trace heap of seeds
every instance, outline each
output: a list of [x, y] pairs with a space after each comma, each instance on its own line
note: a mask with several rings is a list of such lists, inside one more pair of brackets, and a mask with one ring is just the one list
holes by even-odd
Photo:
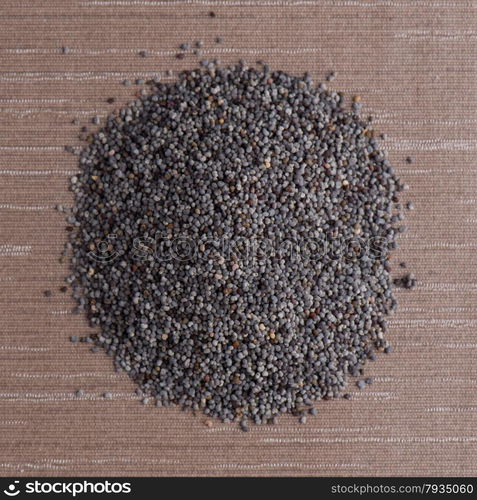
[[158, 406], [175, 404], [230, 421], [239, 421], [245, 431], [249, 419], [257, 423], [273, 421], [278, 414], [290, 411], [302, 417], [313, 401], [340, 396], [350, 376], [359, 376], [366, 361], [375, 358], [374, 352], [390, 350], [385, 337], [386, 317], [395, 307], [388, 261], [401, 217], [394, 212], [398, 192], [403, 188], [377, 142], [369, 122], [359, 118], [359, 99], [347, 110], [340, 94], [312, 84], [309, 76], [297, 77], [262, 66], [257, 70], [242, 64], [224, 69], [206, 62], [200, 69], [182, 73], [176, 83], [154, 83], [152, 91], [109, 117], [104, 127], [91, 137], [80, 158], [81, 173], [71, 180], [76, 201], [69, 219], [73, 294], [98, 332], [85, 339], [105, 349], [114, 359], [116, 368], [126, 371], [147, 398], [154, 397]]

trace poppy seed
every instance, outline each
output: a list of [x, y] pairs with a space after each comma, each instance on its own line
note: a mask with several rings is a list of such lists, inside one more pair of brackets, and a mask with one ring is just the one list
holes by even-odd
[[[388, 256], [404, 226], [395, 226], [402, 218], [390, 219], [402, 185], [373, 136], [372, 125], [359, 116], [359, 107], [347, 108], [341, 95], [323, 85], [314, 86], [309, 75], [298, 77], [263, 66], [257, 70], [244, 63], [220, 69], [216, 62], [201, 61], [201, 68], [180, 73], [177, 82], [156, 83], [149, 94], [138, 93], [135, 101], [106, 118], [103, 128], [92, 135], [80, 155], [80, 173], [70, 180], [75, 202], [68, 221], [72, 271], [70, 282], [80, 311], [85, 310], [95, 332], [88, 341], [111, 356], [116, 369], [124, 371], [137, 383], [143, 402], [151, 399], [165, 407], [175, 405], [229, 422], [236, 421], [245, 432], [249, 421], [258, 424], [273, 421], [282, 413], [291, 413], [305, 423], [307, 407], [316, 401], [340, 397], [353, 376], [361, 376], [366, 362], [377, 352], [390, 352], [386, 335], [386, 317], [396, 309]], [[373, 248], [363, 256], [356, 245], [339, 246], [338, 241], [358, 238], [368, 241], [385, 239], [385, 248]], [[393, 284], [411, 289], [416, 281], [409, 274]], [[327, 252], [319, 252], [321, 239], [329, 243]], [[356, 384], [361, 390], [367, 383], [361, 379]]]

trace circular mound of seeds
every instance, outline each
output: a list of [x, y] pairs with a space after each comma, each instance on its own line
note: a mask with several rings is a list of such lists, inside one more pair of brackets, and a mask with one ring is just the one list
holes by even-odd
[[366, 361], [389, 349], [385, 336], [387, 315], [395, 308], [388, 262], [401, 217], [393, 211], [402, 186], [374, 136], [370, 123], [359, 118], [359, 99], [346, 108], [341, 94], [313, 84], [308, 76], [297, 77], [261, 66], [257, 70], [242, 64], [224, 69], [208, 63], [200, 69], [182, 73], [176, 83], [154, 83], [151, 92], [109, 116], [103, 128], [93, 135], [80, 157], [80, 173], [71, 180], [75, 201], [70, 221], [72, 284], [79, 311], [85, 310], [96, 332], [87, 339], [112, 355], [116, 368], [127, 372], [148, 398], [153, 397], [159, 406], [178, 405], [229, 421], [240, 421], [245, 431], [249, 419], [257, 423], [273, 421], [279, 413], [291, 412], [300, 415], [315, 401], [340, 396], [351, 377], [361, 375]]

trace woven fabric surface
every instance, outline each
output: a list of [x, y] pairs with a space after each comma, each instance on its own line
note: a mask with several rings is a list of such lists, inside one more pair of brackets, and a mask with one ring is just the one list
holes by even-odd
[[[0, 475], [135, 475], [289, 476], [476, 475], [477, 355], [477, 182], [476, 177], [477, 1], [465, 0], [215, 0], [2, 0], [0, 7], [0, 318]], [[376, 380], [366, 391], [350, 386], [353, 399], [317, 403], [319, 414], [303, 426], [293, 417], [282, 417], [276, 426], [253, 426], [247, 435], [233, 425], [215, 421], [208, 427], [203, 416], [140, 404], [127, 375], [114, 373], [110, 359], [68, 341], [69, 336], [89, 333], [84, 317], [71, 314], [74, 300], [58, 291], [69, 269], [58, 261], [66, 238], [64, 217], [53, 208], [55, 204], [72, 205], [67, 178], [77, 170], [77, 157], [64, 151], [64, 145], [80, 145], [75, 118], [92, 129], [91, 117], [108, 113], [132, 98], [137, 89], [121, 85], [121, 80], [162, 74], [197, 66], [197, 57], [174, 58], [180, 43], [204, 39], [203, 56], [224, 62], [266, 60], [272, 68], [300, 74], [307, 70], [319, 82], [332, 70], [339, 75], [329, 86], [350, 96], [361, 95], [365, 113], [373, 114], [375, 128], [389, 137], [383, 142], [402, 180], [411, 186], [404, 198], [415, 201], [416, 209], [407, 216], [410, 229], [402, 238], [393, 260], [394, 275], [403, 274], [397, 264], [404, 260], [420, 282], [414, 291], [396, 291], [400, 306], [390, 322], [389, 336], [395, 351], [369, 364], [365, 373]], [[73, 395], [80, 387], [87, 394], [80, 400]], [[114, 399], [106, 401], [100, 396], [108, 390]], [[137, 55], [142, 48], [149, 52], [147, 59]], [[53, 290], [52, 298], [42, 296], [45, 289]], [[223, 45], [213, 42], [218, 35], [224, 38]], [[110, 96], [118, 99], [114, 105], [105, 102]], [[72, 52], [61, 54], [64, 45]]]

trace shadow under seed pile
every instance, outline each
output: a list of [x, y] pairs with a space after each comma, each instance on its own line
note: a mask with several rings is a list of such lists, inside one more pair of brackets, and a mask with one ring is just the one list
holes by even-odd
[[91, 338], [113, 356], [116, 367], [125, 371], [160, 405], [179, 404], [225, 420], [240, 420], [245, 431], [248, 418], [257, 423], [270, 421], [281, 412], [297, 412], [317, 400], [340, 396], [349, 375], [360, 375], [366, 359], [374, 359], [374, 351], [387, 351], [385, 316], [395, 308], [387, 258], [399, 228], [393, 227], [393, 206], [402, 187], [375, 139], [369, 124], [358, 118], [359, 105], [344, 109], [341, 95], [322, 86], [314, 87], [307, 76], [299, 78], [267, 69], [251, 69], [242, 64], [222, 69], [212, 65], [182, 74], [175, 84], [156, 84], [152, 92], [111, 116], [80, 157], [81, 174], [71, 180], [75, 198], [72, 218], [72, 285], [81, 310], [86, 309], [92, 325], [100, 328]]

